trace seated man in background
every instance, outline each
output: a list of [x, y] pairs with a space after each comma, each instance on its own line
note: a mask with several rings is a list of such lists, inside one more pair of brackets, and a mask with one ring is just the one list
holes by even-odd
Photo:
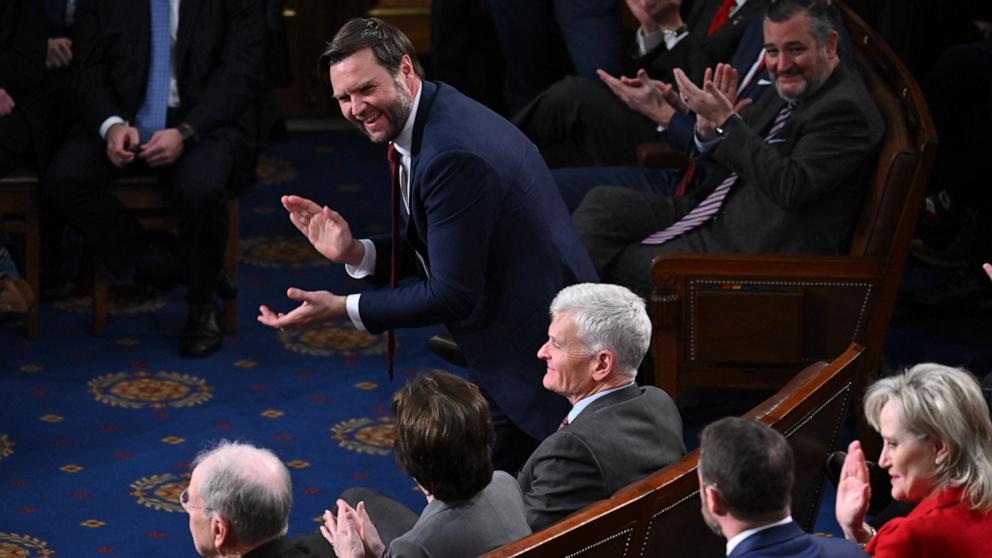
[[200, 453], [195, 459], [188, 487], [180, 497], [181, 504], [189, 515], [189, 527], [197, 553], [206, 557], [283, 558], [305, 558], [311, 556], [329, 556], [323, 547], [312, 551], [303, 540], [293, 541], [285, 537], [292, 500], [291, 474], [280, 459], [270, 451], [246, 444], [222, 441], [215, 447]]
[[757, 421], [735, 417], [728, 417], [708, 425], [701, 434], [698, 470], [700, 489], [701, 509], [704, 520], [713, 531], [727, 540], [727, 556], [731, 558], [787, 557], [822, 558], [864, 557], [863, 551], [848, 541], [806, 533], [792, 520], [790, 506], [795, 467], [792, 448], [781, 434]]
[[573, 405], [557, 432], [545, 439], [525, 464], [518, 477], [530, 526], [536, 532], [591, 503], [607, 498], [624, 486], [651, 474], [677, 460], [685, 453], [680, 415], [672, 399], [664, 391], [652, 386], [640, 387], [634, 382], [637, 370], [649, 346], [652, 327], [642, 300], [624, 287], [602, 284], [578, 284], [563, 289], [554, 299], [550, 308], [552, 319], [547, 341], [537, 355], [548, 364], [543, 383], [545, 388], [567, 399]]
[[[695, 143], [702, 153], [698, 172], [689, 177], [688, 196], [677, 198], [618, 187], [598, 187], [589, 192], [572, 216], [602, 280], [619, 283], [645, 294], [653, 288], [649, 271], [652, 259], [660, 253], [691, 252], [838, 254], [845, 250], [874, 162], [874, 155], [882, 138], [885, 124], [859, 76], [848, 71], [837, 57], [838, 37], [831, 14], [832, 7], [815, 0], [779, 0], [769, 7], [764, 24], [765, 62], [775, 85], [738, 115], [734, 103], [719, 87], [732, 69], [722, 64], [699, 88], [677, 69], [676, 76], [684, 102], [696, 114]], [[652, 178], [667, 181], [671, 192], [683, 177], [674, 173], [653, 173]]]
[[[635, 165], [635, 148], [639, 144], [658, 140], [657, 125], [619, 100], [593, 76], [568, 76], [545, 90], [514, 117], [514, 123], [537, 144], [550, 167]], [[686, 21], [681, 18], [682, 0], [625, 0], [640, 25], [636, 33], [637, 53], [634, 64], [650, 78], [672, 84], [674, 68], [682, 68], [694, 80], [702, 79], [704, 70], [717, 63], [730, 61], [750, 21], [761, 14], [768, 0], [696, 0]], [[620, 75], [607, 67], [601, 67], [599, 75]]]
[[[181, 355], [200, 357], [215, 353], [223, 342], [217, 299], [227, 234], [227, 187], [247, 187], [254, 179], [256, 126], [255, 103], [260, 81], [264, 43], [263, 19], [258, 0], [220, 0], [174, 3], [164, 0], [105, 0], [78, 3], [74, 24], [80, 122], [68, 135], [42, 182], [42, 191], [65, 221], [81, 235], [87, 247], [94, 252], [113, 282], [131, 279], [166, 289], [182, 281], [187, 281], [187, 323], [178, 343]], [[150, 235], [107, 188], [112, 178], [150, 169], [171, 185], [177, 209], [178, 238]]]
[[429, 503], [419, 517], [400, 503], [378, 492], [367, 489], [350, 489], [337, 502], [337, 515], [325, 510], [321, 531], [339, 558], [419, 557], [430, 556], [451, 558], [474, 557], [529, 534], [519, 490], [513, 478], [505, 472], [493, 470], [490, 446], [494, 435], [488, 404], [476, 386], [457, 376], [439, 371], [422, 374], [395, 393], [392, 405], [396, 421], [395, 454], [400, 467], [416, 481]]

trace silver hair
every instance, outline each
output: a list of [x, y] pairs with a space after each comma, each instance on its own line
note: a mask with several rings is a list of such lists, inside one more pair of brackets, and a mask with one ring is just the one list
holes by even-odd
[[552, 318], [558, 315], [567, 315], [576, 325], [578, 339], [592, 353], [606, 348], [615, 354], [618, 372], [632, 377], [636, 376], [637, 370], [650, 345], [652, 326], [643, 300], [624, 286], [605, 284], [581, 283], [567, 287], [559, 292], [551, 304], [550, 311]]
[[952, 487], [963, 487], [966, 498], [974, 511], [992, 510], [992, 427], [988, 405], [976, 380], [967, 370], [931, 363], [918, 364], [901, 374], [880, 380], [868, 388], [864, 403], [865, 414], [870, 424], [878, 431], [881, 412], [886, 403], [892, 402], [896, 406], [905, 427], [919, 436], [938, 439], [947, 447], [948, 458], [938, 465], [934, 481], [936, 490]]
[[193, 468], [203, 464], [202, 477], [198, 494], [207, 510], [217, 514], [228, 522], [238, 541], [248, 544], [257, 544], [273, 539], [286, 533], [288, 529], [288, 520], [292, 502], [292, 486], [289, 470], [272, 451], [243, 443], [222, 440], [215, 446], [202, 451], [194, 460]]

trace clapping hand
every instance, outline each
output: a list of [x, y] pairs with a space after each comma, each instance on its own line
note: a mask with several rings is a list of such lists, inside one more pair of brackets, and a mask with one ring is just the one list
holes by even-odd
[[636, 79], [622, 76], [618, 79], [602, 70], [597, 70], [600, 79], [631, 109], [640, 113], [655, 122], [667, 128], [676, 109], [666, 99], [672, 95], [672, 86], [659, 81], [650, 79], [645, 70], [639, 69]]

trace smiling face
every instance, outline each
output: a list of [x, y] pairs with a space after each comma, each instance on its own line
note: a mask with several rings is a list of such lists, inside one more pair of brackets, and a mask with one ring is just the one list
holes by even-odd
[[391, 141], [398, 136], [410, 115], [414, 98], [419, 87], [419, 81], [416, 77], [409, 57], [403, 58], [396, 76], [392, 75], [378, 62], [371, 48], [364, 48], [330, 66], [329, 71], [334, 96], [338, 101], [343, 116], [356, 127], [364, 132], [371, 141], [378, 143]]
[[906, 428], [898, 405], [890, 401], [883, 406], [879, 416], [879, 430], [883, 440], [883, 449], [879, 459], [879, 466], [888, 470], [891, 480], [891, 496], [897, 500], [911, 502], [920, 502], [933, 491], [938, 463], [946, 457], [942, 442], [920, 436]]
[[799, 101], [816, 90], [824, 83], [838, 63], [836, 53], [837, 33], [832, 31], [822, 45], [818, 45], [813, 34], [810, 18], [804, 13], [798, 13], [788, 20], [778, 23], [764, 19], [765, 63], [777, 91], [782, 98], [791, 102]]
[[568, 399], [573, 404], [597, 390], [597, 383], [593, 376], [596, 366], [596, 355], [588, 351], [578, 338], [576, 323], [566, 314], [557, 314], [548, 329], [548, 340], [538, 351], [537, 356], [546, 362], [547, 368], [543, 380], [543, 387]]

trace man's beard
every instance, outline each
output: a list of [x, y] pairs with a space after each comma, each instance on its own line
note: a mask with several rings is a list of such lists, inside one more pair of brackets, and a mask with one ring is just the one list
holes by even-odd
[[401, 132], [412, 111], [413, 100], [403, 86], [399, 76], [395, 76], [393, 81], [397, 91], [398, 101], [387, 107], [383, 111], [391, 127], [388, 135], [380, 139], [375, 139], [365, 126], [364, 122], [356, 120], [350, 120], [353, 125], [364, 133], [371, 142], [378, 143], [383, 143], [393, 141]]
[[812, 76], [806, 77], [796, 93], [792, 94], [787, 94], [782, 91], [779, 86], [778, 76], [776, 76], [774, 84], [777, 93], [782, 99], [790, 103], [795, 104], [800, 102], [808, 97], [813, 93], [819, 89], [826, 80], [822, 73], [817, 72], [816, 77]]

